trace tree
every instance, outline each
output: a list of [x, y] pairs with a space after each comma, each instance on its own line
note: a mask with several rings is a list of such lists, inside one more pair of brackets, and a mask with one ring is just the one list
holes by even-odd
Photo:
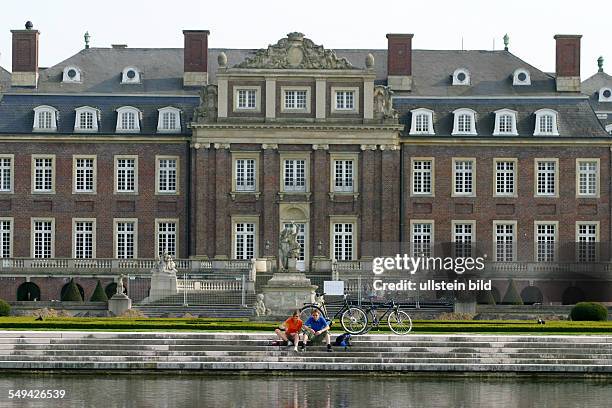
[[82, 298], [77, 286], [76, 285], [73, 278], [72, 278], [69, 283], [67, 290], [66, 290], [64, 295], [61, 300], [64, 301], [70, 301], [83, 302], [83, 298]]
[[508, 305], [523, 305], [523, 302], [516, 287], [515, 283], [511, 278], [509, 280], [508, 288], [503, 298], [502, 303]]
[[91, 302], [107, 302], [108, 298], [103, 288], [100, 280], [98, 280], [97, 283], [96, 287], [90, 299]]

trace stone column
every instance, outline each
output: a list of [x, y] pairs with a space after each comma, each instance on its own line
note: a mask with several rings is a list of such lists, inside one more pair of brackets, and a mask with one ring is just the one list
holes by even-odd
[[[329, 249], [329, 222], [328, 211], [330, 168], [328, 151], [329, 145], [313, 145], [314, 154], [313, 165], [311, 169], [311, 184], [313, 197], [312, 202], [311, 233], [311, 247], [313, 250], [313, 256], [317, 257], [330, 258]], [[322, 251], [319, 253], [318, 246], [320, 240], [322, 243]]]
[[215, 166], [216, 172], [215, 183], [216, 191], [214, 196], [216, 209], [215, 213], [208, 215], [214, 217], [215, 227], [215, 258], [220, 259], [226, 259], [231, 258], [231, 250], [230, 246], [232, 230], [231, 232], [230, 218], [228, 214], [229, 200], [229, 194], [232, 185], [231, 156], [229, 150], [230, 145], [215, 143], [214, 148], [216, 149], [215, 156]]
[[193, 150], [192, 173], [192, 202], [190, 210], [196, 215], [192, 218], [192, 245], [195, 249], [190, 255], [198, 257], [206, 257], [212, 254], [209, 243], [214, 241], [214, 228], [213, 224], [214, 220], [209, 214], [214, 214], [214, 202], [210, 202], [209, 198], [210, 194], [214, 197], [214, 190], [211, 194], [210, 185], [213, 184], [210, 173], [211, 167], [211, 159], [210, 144], [200, 144], [196, 143]]
[[361, 251], [360, 250], [361, 257], [370, 257], [374, 255], [374, 244], [380, 242], [378, 226], [375, 223], [376, 216], [375, 212], [378, 199], [375, 192], [382, 180], [376, 179], [376, 165], [377, 145], [361, 145], [362, 155], [362, 171], [360, 172], [362, 179], [362, 188], [360, 193], [362, 213], [361, 220], [361, 235], [360, 239]]
[[381, 211], [381, 240], [383, 243], [383, 251], [388, 255], [394, 255], [399, 249], [396, 244], [399, 240], [399, 170], [400, 154], [399, 146], [393, 145], [381, 145], [382, 155], [382, 185], [381, 198], [382, 202]]
[[[263, 170], [263, 174], [261, 190], [262, 191], [263, 215], [262, 225], [263, 235], [263, 239], [261, 247], [263, 250], [263, 256], [276, 258], [278, 253], [278, 238], [280, 229], [277, 198], [278, 198], [280, 170], [278, 150], [278, 145], [274, 144], [262, 144], [263, 154], [263, 164], [261, 167]], [[270, 241], [269, 249], [265, 251], [265, 242]]]
[[200, 147], [200, 143], [190, 144], [190, 149], [189, 153], [190, 157], [190, 166], [189, 170], [190, 174], [190, 178], [189, 195], [190, 205], [188, 209], [189, 213], [189, 224], [188, 228], [189, 234], [189, 241], [188, 256], [197, 256], [197, 245], [198, 235], [197, 231], [198, 221], [199, 203], [197, 198], [198, 178], [197, 170], [198, 168], [198, 159], [197, 154]]

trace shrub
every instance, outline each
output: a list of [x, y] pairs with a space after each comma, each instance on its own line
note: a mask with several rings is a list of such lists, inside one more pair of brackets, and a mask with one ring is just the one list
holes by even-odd
[[130, 309], [128, 310], [127, 310], [122, 314], [118, 317], [125, 318], [144, 318], [148, 317], [141, 311], [136, 309]]
[[72, 301], [83, 302], [83, 298], [82, 298], [79, 290], [74, 281], [74, 279], [71, 279], [67, 288], [64, 295], [61, 300], [64, 301]]
[[496, 303], [493, 293], [489, 290], [485, 290], [487, 291], [482, 291], [478, 293], [477, 302], [480, 304], [493, 305], [497, 304]]
[[90, 301], [95, 302], [107, 302], [108, 298], [103, 288], [100, 280], [98, 280], [96, 287], [90, 299]]
[[11, 308], [9, 304], [3, 300], [1, 298], [0, 300], [0, 316], [8, 316], [10, 313]]
[[502, 303], [508, 305], [523, 305], [523, 302], [519, 294], [514, 281], [510, 278], [508, 288], [503, 298]]
[[606, 307], [599, 303], [593, 302], [580, 302], [574, 306], [571, 310], [570, 315], [570, 319], [574, 321], [608, 321], [608, 311]]
[[474, 314], [468, 313], [448, 312], [444, 312], [446, 313], [442, 313], [435, 319], [440, 320], [473, 320], [474, 318]]

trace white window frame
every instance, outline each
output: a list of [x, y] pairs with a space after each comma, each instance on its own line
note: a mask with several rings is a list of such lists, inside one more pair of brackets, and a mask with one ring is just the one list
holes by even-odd
[[[138, 169], [139, 165], [138, 160], [138, 155], [115, 155], [113, 160], [114, 162], [114, 178], [113, 182], [114, 190], [114, 194], [138, 194], [138, 173]], [[118, 161], [121, 159], [134, 159], [134, 190], [120, 190], [118, 185], [119, 179], [119, 172]]]
[[[8, 244], [9, 250], [8, 254], [8, 258], [13, 258], [14, 242], [14, 217], [0, 217], [0, 223], [5, 222], [9, 223], [8, 235], [9, 233]], [[4, 237], [3, 239], [4, 230], [0, 229], [0, 259], [2, 259], [4, 254], [3, 253]]]
[[179, 235], [180, 231], [179, 226], [179, 218], [156, 218], [155, 221], [155, 251], [154, 257], [157, 258], [160, 247], [160, 235], [161, 233], [159, 228], [161, 224], [174, 224], [175, 226], [174, 236], [175, 244], [175, 254], [169, 253], [173, 258], [177, 258], [180, 254], [179, 249]]
[[[58, 115], [59, 111], [55, 108], [51, 106], [47, 105], [41, 105], [34, 108], [33, 132], [56, 132], [57, 130]], [[44, 113], [49, 113], [50, 119], [49, 127], [39, 127], [40, 115]]]
[[[499, 110], [495, 111], [495, 125], [494, 129], [493, 136], [518, 136], [517, 125], [517, 113], [516, 111], [504, 108]], [[502, 117], [510, 117], [511, 123], [510, 130], [501, 130], [501, 123]]]
[[[310, 153], [295, 153], [280, 153], [281, 172], [280, 183], [280, 191], [288, 193], [308, 193], [310, 189], [309, 181], [310, 177]], [[294, 167], [294, 186], [288, 186], [285, 184], [286, 180], [286, 162], [289, 160], [304, 160], [304, 184], [303, 188], [295, 187], [295, 176], [297, 171]]]
[[[422, 257], [420, 256], [430, 257], [434, 256], [435, 234], [435, 221], [431, 219], [424, 220], [416, 219], [410, 219], [410, 248], [411, 256], [416, 257]], [[430, 239], [429, 246], [429, 254], [423, 252], [417, 253], [416, 249], [415, 240], [415, 225], [430, 225], [430, 231], [429, 235]], [[425, 245], [425, 243], [421, 243], [421, 245]]]
[[[452, 180], [453, 184], [452, 191], [452, 197], [476, 197], [476, 171], [477, 163], [476, 158], [452, 157]], [[465, 174], [471, 174], [471, 191], [464, 191], [461, 192], [457, 191], [457, 183], [459, 174], [463, 174], [463, 189], [465, 190], [467, 185]], [[457, 165], [462, 162], [471, 162], [471, 171], [469, 172], [464, 169], [457, 169]]]
[[[175, 107], [170, 106], [158, 109], [158, 117], [157, 132], [160, 133], [170, 134], [175, 133], [180, 133], [182, 129], [181, 120], [181, 110]], [[164, 127], [164, 115], [174, 115], [175, 125], [173, 128], [167, 127], [169, 128]]]
[[[596, 198], [600, 197], [600, 158], [576, 158], [576, 197], [581, 198]], [[595, 191], [592, 193], [581, 193], [581, 177], [583, 173], [580, 169], [580, 165], [584, 163], [595, 163], [596, 168], [594, 173], [595, 177]], [[593, 174], [589, 171], [587, 171], [587, 178], [589, 174]]]
[[[345, 87], [339, 86], [332, 86], [331, 89], [331, 98], [330, 109], [332, 114], [353, 114], [359, 112], [359, 87], [353, 87], [349, 86]], [[353, 107], [351, 108], [338, 107], [337, 100], [337, 94], [340, 92], [353, 92]]]
[[[32, 217], [30, 224], [30, 231], [31, 241], [30, 243], [31, 247], [31, 258], [46, 259], [55, 258], [55, 218], [49, 217]], [[50, 256], [48, 257], [35, 257], [35, 236], [36, 232], [34, 227], [36, 222], [51, 222]]]
[[[81, 77], [81, 71], [78, 67], [74, 66], [67, 66], [63, 69], [62, 82], [65, 83], [80, 83], [82, 82]], [[71, 78], [68, 74], [70, 70], [75, 70], [76, 74], [74, 78]]]
[[[530, 73], [527, 69], [521, 68], [519, 68], [514, 71], [513, 76], [513, 86], [527, 86], [531, 85], [531, 80]], [[522, 73], [526, 75], [526, 77], [524, 80], [520, 80], [519, 75]]]
[[[534, 262], [553, 262], [557, 261], [558, 257], [558, 249], [559, 225], [559, 221], [534, 221]], [[554, 225], [554, 244], [553, 251], [554, 251], [552, 260], [544, 260], [540, 261], [539, 258], [538, 232], [538, 225]]]
[[462, 252], [460, 257], [474, 257], [474, 254], [476, 242], [476, 220], [451, 220], [452, 235], [451, 233], [453, 248], [454, 246], [454, 252], [453, 256], [458, 258], [457, 245], [457, 238], [466, 235], [462, 233], [457, 235], [456, 228], [459, 225], [467, 225], [471, 226], [471, 231], [469, 235], [470, 239], [470, 244], [469, 253], [467, 256]]
[[[558, 127], [558, 113], [551, 109], [540, 109], [534, 112], [536, 117], [535, 123], [534, 136], [559, 136]], [[552, 132], [542, 131], [540, 128], [540, 123], [545, 115], [552, 115]]]
[[[140, 133], [140, 123], [142, 119], [142, 112], [138, 109], [134, 107], [130, 106], [122, 106], [116, 110], [117, 114], [116, 131], [118, 133]], [[134, 128], [123, 128], [123, 114], [127, 114], [130, 113], [134, 115]]]
[[[435, 157], [411, 157], [411, 185], [410, 189], [411, 193], [411, 196], [418, 196], [435, 197]], [[430, 192], [416, 191], [415, 188], [415, 172], [420, 171], [425, 174], [429, 173], [430, 177]], [[415, 162], [427, 162], [428, 160], [431, 164], [431, 167], [428, 172], [422, 169], [415, 170]]]
[[[411, 125], [409, 135], [434, 135], [435, 133], [433, 121], [434, 113], [432, 110], [424, 108], [418, 108], [411, 111]], [[428, 125], [426, 130], [418, 130], [418, 117], [422, 115], [427, 118]]]
[[[559, 183], [559, 158], [534, 158], [534, 197], [559, 197], [559, 192], [560, 188]], [[554, 193], [540, 193], [538, 190], [539, 179], [539, 175], [538, 164], [542, 162], [555, 162], [554, 181]], [[545, 172], [548, 173], [548, 171]]]
[[[575, 234], [576, 256], [576, 261], [580, 263], [587, 262], [595, 262], [599, 260], [599, 254], [600, 232], [600, 221], [576, 221], [575, 228]], [[581, 238], [580, 230], [580, 226], [595, 226], [594, 240], [595, 239], [592, 243], [593, 258], [583, 258], [580, 253], [582, 244], [580, 240]]]
[[[598, 102], [612, 102], [612, 88], [608, 87], [602, 87], [598, 92]], [[609, 91], [610, 92], [610, 96], [609, 97], [605, 97], [604, 94], [605, 91]]]
[[[467, 108], [460, 108], [453, 111], [454, 119], [453, 124], [454, 122], [453, 130], [451, 135], [464, 135], [475, 136], [477, 135], [476, 122], [476, 113], [474, 110]], [[468, 115], [470, 122], [470, 131], [459, 130], [459, 118], [464, 115]]]
[[[492, 236], [493, 242], [493, 253], [495, 262], [516, 262], [517, 258], [517, 232], [518, 224], [516, 220], [493, 220]], [[498, 236], [497, 227], [501, 225], [512, 225], [512, 257], [510, 260], [506, 259], [499, 259], [498, 253], [497, 242]], [[502, 236], [507, 236], [507, 233], [503, 232]], [[505, 238], [503, 244], [507, 247]], [[507, 256], [506, 250], [504, 250], [504, 254]]]
[[[330, 258], [338, 260], [354, 260], [359, 259], [357, 255], [359, 246], [358, 240], [359, 236], [358, 225], [358, 218], [353, 216], [336, 216], [332, 215], [330, 218]], [[351, 237], [351, 244], [352, 246], [350, 259], [347, 259], [345, 252], [343, 256], [344, 259], [336, 259], [335, 248], [335, 238], [336, 234], [335, 229], [336, 224], [348, 225], [347, 224], [352, 225]], [[346, 239], [342, 239], [342, 245], [346, 247]], [[343, 236], [347, 235], [347, 232], [342, 232]]]
[[[308, 114], [311, 113], [311, 87], [307, 86], [281, 86], [281, 94], [280, 109], [281, 113], [304, 113]], [[288, 107], [286, 104], [287, 100], [286, 100], [288, 92], [305, 92], [305, 107], [301, 108], [293, 107]], [[297, 104], [297, 98], [296, 101]]]
[[[15, 176], [14, 178], [15, 159], [14, 154], [0, 154], [0, 194], [13, 194], [15, 190], [14, 184]], [[8, 183], [8, 189], [4, 183], [4, 175], [7, 170], [9, 174]], [[4, 166], [1, 162], [7, 158], [10, 162], [9, 166]]]
[[[141, 82], [141, 74], [140, 70], [133, 66], [126, 66], [122, 71], [122, 75], [121, 84], [140, 84]], [[127, 74], [131, 70], [135, 72], [135, 74], [134, 78], [129, 78]]]
[[[72, 187], [72, 194], [97, 194], [97, 155], [73, 155], [72, 174], [72, 180], [73, 178]], [[77, 185], [78, 167], [77, 165], [78, 161], [83, 159], [88, 159], [93, 161], [92, 178], [92, 189], [78, 189]]]
[[[330, 192], [334, 194], [355, 194], [359, 192], [358, 184], [359, 185], [359, 153], [332, 152], [330, 155]], [[340, 162], [353, 161], [352, 170], [352, 186], [348, 186], [343, 182], [343, 186], [336, 186], [336, 162]], [[349, 180], [345, 176], [342, 180]], [[343, 168], [342, 174], [345, 175], [345, 171]]]
[[78, 258], [79, 259], [96, 259], [96, 237], [97, 233], [96, 218], [72, 218], [72, 258], [77, 259], [77, 224], [83, 222], [88, 222], [92, 223], [92, 258]]
[[[235, 112], [252, 112], [257, 113], [261, 112], [261, 86], [255, 86], [237, 85], [233, 87], [233, 104]], [[244, 106], [246, 107], [241, 107], [239, 103], [239, 91], [251, 91], [255, 92], [255, 107]]]
[[[493, 178], [492, 182], [493, 194], [494, 197], [518, 197], [518, 158], [497, 158], [497, 157], [493, 159]], [[511, 193], [505, 192], [501, 193], [497, 191], [498, 183], [498, 172], [502, 172], [504, 174], [512, 174], [512, 178], [513, 190]], [[513, 168], [511, 172], [505, 169], [499, 171], [497, 168], [498, 163], [512, 163]]]
[[[469, 86], [471, 83], [471, 76], [470, 71], [466, 68], [458, 68], [453, 72], [452, 79], [452, 85], [455, 86]], [[464, 80], [460, 80], [459, 78], [459, 74], [461, 74], [462, 72], [465, 76]]]
[[231, 216], [231, 223], [232, 227], [231, 234], [231, 243], [232, 259], [237, 259], [237, 251], [238, 239], [237, 224], [253, 224], [254, 228], [253, 234], [247, 234], [253, 236], [253, 257], [254, 259], [258, 258], [259, 254], [259, 215], [242, 215], [240, 216]]
[[607, 133], [612, 134], [612, 124], [608, 124], [610, 125], [606, 125], [605, 128], [606, 132], [609, 132]]
[[[155, 158], [155, 195], [179, 195], [180, 191], [180, 157], [178, 156], [157, 155]], [[174, 177], [175, 179], [175, 186], [174, 190], [164, 190], [160, 189], [161, 173], [161, 160], [174, 160], [176, 164]], [[166, 186], [168, 183], [166, 181]]]
[[[138, 259], [138, 218], [113, 218], [113, 255], [115, 259]], [[119, 223], [134, 223], [134, 229], [133, 234], [134, 238], [133, 247], [133, 258], [119, 258], [118, 255], [119, 251], [118, 228]]]
[[[74, 131], [82, 133], [93, 133], [98, 131], [100, 116], [100, 110], [89, 106], [85, 106], [81, 107], [75, 108], [75, 120]], [[81, 114], [92, 114], [92, 128], [84, 128], [81, 119]]]
[[[33, 154], [31, 157], [31, 194], [55, 194], [56, 184], [56, 155]], [[36, 189], [36, 159], [51, 159], [51, 189]]]
[[[247, 194], [259, 193], [259, 172], [260, 152], [240, 152], [232, 152], [232, 193], [249, 193]], [[238, 160], [254, 160], [254, 184], [253, 188], [241, 187], [239, 189], [237, 176], [238, 174]], [[246, 176], [246, 165], [244, 171]]]

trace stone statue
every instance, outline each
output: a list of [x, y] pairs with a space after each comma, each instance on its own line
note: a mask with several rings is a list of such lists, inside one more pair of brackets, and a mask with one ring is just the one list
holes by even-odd
[[298, 226], [292, 222], [285, 226], [280, 235], [279, 254], [280, 269], [285, 271], [289, 270], [289, 259], [298, 259], [301, 246], [297, 240], [298, 230]]
[[122, 273], [119, 278], [117, 283], [116, 294], [119, 295], [124, 296], [124, 286], [123, 282], [124, 276]]
[[194, 112], [194, 121], [203, 123], [210, 122], [216, 122], [218, 115], [218, 90], [217, 85], [210, 84], [202, 87], [200, 91], [200, 101], [199, 105]]
[[259, 317], [260, 316], [266, 316], [271, 314], [271, 310], [267, 308], [264, 302], [264, 295], [262, 294], [258, 294], [257, 296], [257, 300], [255, 306], [256, 315]]
[[393, 93], [389, 87], [381, 85], [376, 85], [374, 88], [374, 114], [375, 118], [380, 119], [386, 122], [392, 121], [395, 122], [398, 120], [398, 115], [397, 111], [393, 109], [392, 104], [392, 98]]
[[157, 273], [166, 274], [176, 274], [177, 270], [176, 269], [176, 265], [171, 255], [168, 254], [167, 251], [164, 251], [163, 254], [159, 255], [156, 270]]

